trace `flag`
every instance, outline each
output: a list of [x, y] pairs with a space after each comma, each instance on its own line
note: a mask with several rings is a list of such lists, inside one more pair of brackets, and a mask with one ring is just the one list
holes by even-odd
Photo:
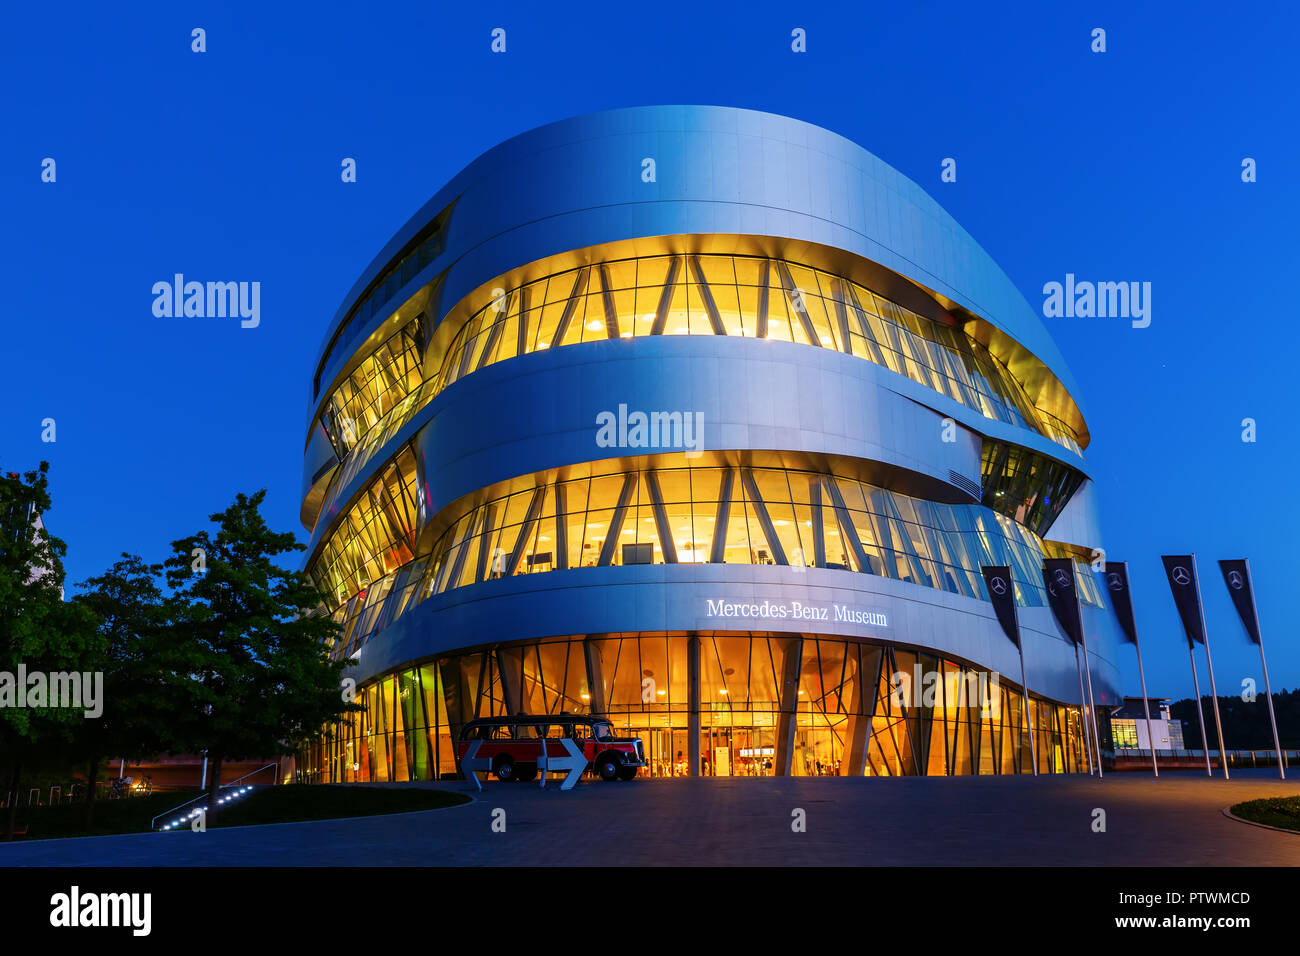
[[1078, 644], [1083, 643], [1083, 632], [1078, 600], [1076, 593], [1074, 561], [1068, 558], [1045, 560], [1042, 572], [1044, 584], [1048, 592], [1049, 600], [1052, 610], [1060, 626], [1071, 640]]
[[1192, 555], [1162, 556], [1168, 580], [1185, 632], [1190, 647], [1195, 642], [1205, 643], [1204, 628], [1200, 605], [1194, 558]]
[[1252, 641], [1257, 644], [1261, 643], [1260, 631], [1255, 606], [1247, 561], [1242, 560], [1220, 560], [1219, 563], [1232, 600]]
[[1020, 640], [1010, 568], [1006, 566], [981, 566], [989, 597], [1002, 628], [1012, 643], [1019, 647]]
[[1129, 642], [1137, 646], [1138, 642], [1126, 562], [1106, 562], [1105, 578], [1115, 612], [1122, 629]]

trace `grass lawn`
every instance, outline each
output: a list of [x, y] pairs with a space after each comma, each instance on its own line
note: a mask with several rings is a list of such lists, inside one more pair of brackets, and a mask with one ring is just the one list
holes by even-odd
[[1237, 804], [1230, 807], [1230, 812], [1244, 819], [1259, 823], [1300, 832], [1300, 795], [1291, 797], [1258, 799]]
[[84, 827], [85, 806], [82, 802], [36, 807], [19, 807], [17, 813], [17, 825], [19, 829], [27, 827], [26, 836], [15, 835], [15, 839], [41, 839], [93, 835], [109, 835], [145, 831], [149, 830], [151, 818], [199, 795], [199, 790], [186, 791], [172, 791], [113, 800], [97, 799], [93, 805], [93, 827], [88, 832]]
[[[309, 785], [293, 784], [259, 789], [220, 811], [219, 816], [208, 823], [213, 827], [292, 822], [435, 809], [469, 802], [469, 798], [461, 793], [415, 788], [385, 788], [339, 785]], [[18, 828], [27, 827], [27, 833], [14, 839], [37, 839], [147, 832], [153, 817], [199, 795], [199, 791], [174, 791], [116, 800], [95, 800], [94, 823], [90, 831], [84, 830], [84, 805], [80, 803], [28, 808], [18, 808]]]
[[436, 809], [467, 803], [471, 799], [464, 794], [442, 790], [413, 788], [389, 788], [345, 785], [323, 785], [289, 784], [259, 790], [222, 809], [212, 826], [238, 826], [374, 815]]

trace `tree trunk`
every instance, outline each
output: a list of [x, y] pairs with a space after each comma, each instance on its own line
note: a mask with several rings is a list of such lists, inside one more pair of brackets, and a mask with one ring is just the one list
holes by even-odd
[[100, 757], [94, 757], [89, 760], [87, 779], [87, 791], [85, 800], [84, 823], [84, 829], [89, 833], [93, 822], [93, 803], [95, 795], [95, 784], [100, 764]]
[[19, 759], [15, 758], [12, 770], [9, 792], [9, 804], [6, 818], [4, 836], [4, 841], [12, 841], [16, 824], [16, 816], [18, 797], [18, 790], [20, 779], [21, 763]]
[[209, 751], [209, 767], [211, 774], [207, 789], [208, 797], [207, 822], [208, 826], [214, 821], [218, 812], [218, 804], [217, 804], [222, 766], [222, 759], [220, 755], [213, 757]]

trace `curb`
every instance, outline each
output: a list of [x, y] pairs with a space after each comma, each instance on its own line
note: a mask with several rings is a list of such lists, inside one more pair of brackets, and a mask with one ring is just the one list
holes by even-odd
[[1230, 807], [1224, 807], [1221, 812], [1226, 817], [1237, 822], [1264, 829], [1288, 834], [1294, 836], [1300, 836], [1300, 831], [1261, 823], [1240, 817], [1230, 812]]

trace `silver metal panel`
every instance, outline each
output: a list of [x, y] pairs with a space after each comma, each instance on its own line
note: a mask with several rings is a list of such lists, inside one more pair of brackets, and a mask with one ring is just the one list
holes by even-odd
[[[641, 450], [600, 448], [596, 443], [596, 414], [626, 404], [630, 410], [699, 412], [703, 416], [707, 449], [764, 449], [826, 453], [880, 461], [945, 480], [950, 469], [980, 483], [980, 435], [1026, 446], [1084, 471], [1084, 459], [1033, 431], [996, 421], [885, 368], [838, 351], [785, 342], [711, 336], [657, 336], [634, 339], [601, 341], [536, 352], [481, 369], [450, 386], [422, 410], [335, 497], [346, 504], [373, 478], [400, 445], [414, 436], [428, 476], [430, 516], [461, 496], [503, 480], [557, 466], [636, 454]], [[316, 525], [310, 543], [311, 554], [328, 531], [337, 512]], [[956, 442], [942, 442], [942, 421], [946, 416], [958, 424]]]
[[[396, 299], [450, 268], [442, 301], [446, 309], [483, 283], [519, 265], [573, 249], [637, 237], [721, 232], [763, 235], [822, 243], [863, 256], [938, 292], [988, 320], [1038, 357], [1074, 395], [1074, 381], [1040, 318], [994, 261], [924, 190], [845, 137], [797, 120], [756, 111], [704, 106], [660, 106], [617, 110], [564, 120], [524, 133], [484, 153], [435, 195], [378, 254], [344, 300], [321, 347], [322, 352], [357, 297], [412, 237], [455, 199], [444, 250]], [[641, 160], [655, 158], [657, 182], [641, 181]]]
[[[830, 569], [737, 565], [653, 565], [579, 569], [515, 576], [462, 587], [433, 597], [414, 608], [361, 649], [357, 667], [347, 673], [359, 683], [407, 663], [466, 647], [558, 636], [646, 631], [754, 631], [838, 635], [909, 645], [953, 656], [1011, 677], [1020, 673], [1017, 650], [1003, 634], [989, 603], [943, 591], [872, 575]], [[1045, 606], [1019, 609], [1030, 689], [1061, 702], [1078, 703], [1074, 650]], [[1099, 704], [1120, 704], [1113, 616], [1101, 609], [1083, 609]], [[710, 616], [710, 602], [800, 605], [829, 611], [825, 620]], [[889, 624], [882, 627], [835, 620], [835, 605], [884, 613]]]

